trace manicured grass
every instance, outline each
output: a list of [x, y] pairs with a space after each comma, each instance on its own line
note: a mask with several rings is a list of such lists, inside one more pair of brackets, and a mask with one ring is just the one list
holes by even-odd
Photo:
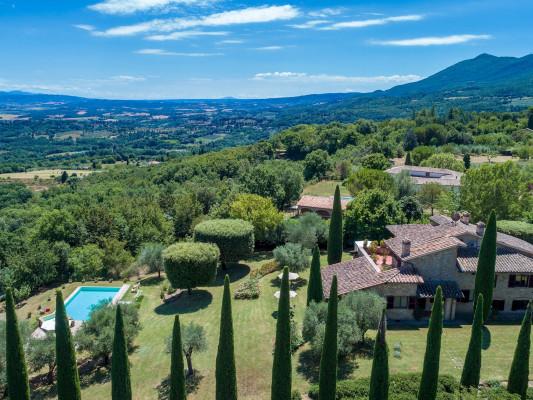
[[[215, 284], [209, 287], [198, 288], [190, 298], [186, 293], [174, 304], [162, 305], [159, 299], [159, 283], [155, 277], [145, 280], [141, 289], [145, 295], [140, 311], [142, 329], [136, 341], [137, 349], [130, 356], [134, 399], [158, 399], [158, 387], [169, 373], [170, 356], [166, 351], [166, 339], [171, 333], [174, 314], [179, 313], [183, 325], [193, 321], [202, 325], [206, 330], [209, 346], [207, 352], [193, 355], [194, 366], [202, 377], [196, 392], [187, 397], [191, 400], [213, 399], [215, 387], [215, 358], [218, 339], [219, 316], [223, 289], [223, 275], [220, 274]], [[233, 300], [233, 315], [239, 399], [252, 400], [269, 398], [275, 325], [273, 314], [277, 308], [277, 301], [272, 294], [280, 288], [276, 272], [261, 279], [261, 297], [256, 300]], [[413, 372], [421, 370], [427, 332], [426, 328], [390, 329], [388, 333], [391, 372]], [[506, 379], [519, 330], [517, 325], [490, 325], [491, 345], [483, 354], [482, 380], [495, 379]], [[459, 377], [470, 334], [470, 326], [454, 326], [444, 328], [441, 362], [441, 372]], [[304, 393], [316, 377], [318, 366], [310, 360], [305, 346], [293, 356], [293, 386]], [[229, 268], [232, 293], [251, 270], [270, 260], [270, 253], [260, 253], [251, 260]], [[368, 376], [370, 371], [371, 358], [364, 351], [352, 361], [342, 366], [342, 376]], [[98, 383], [83, 386], [83, 397], [91, 399], [109, 399], [111, 389], [108, 379], [97, 379]], [[304, 315], [306, 294], [305, 287], [300, 287], [296, 298], [291, 301], [295, 308], [295, 314], [300, 326]], [[54, 293], [50, 290], [29, 300], [27, 305], [19, 310], [21, 318], [25, 318], [26, 307], [34, 308]], [[394, 347], [395, 343], [401, 343], [401, 358], [394, 358]], [[80, 283], [67, 285], [64, 292], [66, 296]], [[326, 265], [326, 255], [321, 256], [322, 265]], [[301, 274], [304, 279], [308, 279], [308, 271]], [[344, 260], [350, 256], [344, 253]]]
[[311, 185], [305, 187], [303, 194], [309, 195], [322, 196], [333, 196], [334, 194], [336, 185], [339, 185], [341, 196], [351, 196], [347, 189], [343, 186], [341, 181], [337, 181], [325, 180], [326, 181], [321, 181]]

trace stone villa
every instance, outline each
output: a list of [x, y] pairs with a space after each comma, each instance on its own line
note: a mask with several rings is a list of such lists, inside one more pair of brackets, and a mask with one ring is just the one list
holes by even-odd
[[[333, 210], [333, 204], [334, 196], [321, 196], [303, 195], [300, 199], [296, 205], [296, 209], [298, 216], [307, 212], [315, 212], [323, 218], [330, 218]], [[342, 197], [341, 195], [341, 207], [343, 211], [345, 211], [349, 202], [354, 198], [347, 196]]]
[[[362, 242], [357, 242], [353, 260], [328, 266], [321, 271], [325, 298], [328, 298], [330, 285], [333, 276], [337, 274], [339, 295], [343, 295], [356, 290], [372, 290], [386, 298], [388, 317], [395, 321], [429, 316], [436, 288], [441, 285], [445, 299], [444, 308], [444, 319], [451, 320], [458, 318], [468, 318], [473, 313], [473, 295], [479, 248], [485, 227], [484, 223], [470, 224], [468, 212], [456, 221], [444, 216], [433, 216], [430, 224], [391, 225], [387, 227], [393, 237], [384, 241], [384, 246], [367, 246]], [[492, 307], [497, 313], [509, 316], [521, 313], [526, 309], [528, 301], [533, 298], [533, 245], [510, 235], [498, 233], [497, 242], [496, 276]]]

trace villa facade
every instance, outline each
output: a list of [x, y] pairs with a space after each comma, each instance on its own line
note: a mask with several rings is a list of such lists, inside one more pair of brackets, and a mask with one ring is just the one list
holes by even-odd
[[[391, 225], [387, 227], [393, 237], [384, 241], [384, 245], [373, 249], [357, 241], [354, 259], [329, 266], [322, 270], [322, 276], [325, 298], [329, 298], [329, 288], [333, 276], [337, 275], [340, 296], [358, 290], [373, 290], [387, 300], [387, 314], [390, 319], [401, 320], [429, 317], [436, 288], [442, 286], [444, 298], [444, 319], [469, 318], [473, 312], [473, 296], [479, 248], [485, 227], [484, 223], [471, 224], [466, 212], [458, 222], [443, 216], [432, 216], [430, 224]], [[533, 299], [533, 245], [510, 235], [498, 233], [497, 240], [496, 275], [492, 306], [495, 313], [511, 316], [523, 313], [529, 300]]]

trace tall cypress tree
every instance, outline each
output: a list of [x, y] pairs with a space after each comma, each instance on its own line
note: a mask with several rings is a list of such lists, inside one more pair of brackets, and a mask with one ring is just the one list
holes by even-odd
[[483, 294], [479, 294], [476, 306], [472, 327], [471, 336], [466, 356], [461, 378], [461, 385], [465, 387], [473, 387], [477, 388], [479, 386], [481, 365], [482, 340], [483, 318], [484, 301]]
[[507, 388], [510, 393], [515, 393], [521, 396], [521, 400], [525, 400], [527, 396], [529, 369], [529, 362], [531, 347], [531, 336], [532, 314], [533, 303], [530, 301], [525, 315], [523, 319], [509, 375]]
[[[494, 209], [490, 214], [489, 218], [481, 244], [478, 259], [477, 269], [475, 278], [474, 301], [477, 301], [479, 294], [483, 294], [484, 307], [483, 312], [483, 324], [487, 319], [491, 309], [495, 276], [496, 250], [497, 229]], [[474, 302], [474, 309], [478, 308]]]
[[292, 373], [291, 358], [290, 335], [290, 296], [289, 289], [288, 268], [284, 267], [283, 273], [278, 307], [275, 344], [274, 356], [272, 373], [271, 400], [291, 399], [291, 389]]
[[76, 360], [76, 356], [72, 341], [71, 333], [69, 325], [61, 291], [58, 290], [56, 296], [55, 328], [56, 336], [56, 353], [57, 375], [57, 388], [58, 400], [80, 400], [81, 398], [79, 377]]
[[411, 157], [411, 153], [409, 152], [406, 153], [405, 164], [407, 166], [411, 166], [412, 164]]
[[437, 287], [432, 309], [427, 336], [426, 350], [424, 359], [423, 370], [418, 395], [418, 400], [433, 400], [436, 398], [437, 390], [440, 359], [441, 340], [443, 325], [443, 300], [441, 286]]
[[30, 392], [26, 365], [23, 348], [23, 344], [18, 326], [18, 322], [16, 314], [14, 301], [11, 289], [6, 289], [6, 296], [6, 368], [8, 395], [9, 399], [14, 400], [29, 400], [30, 396]]
[[229, 276], [225, 275], [222, 304], [220, 327], [220, 332], [218, 350], [216, 360], [216, 400], [237, 400], [237, 387], [236, 372], [234, 352], [234, 344], [231, 301], [230, 286]]
[[171, 360], [170, 383], [169, 400], [186, 400], [185, 376], [184, 369], [183, 354], [181, 336], [180, 322], [179, 315], [175, 315], [172, 338]]
[[112, 388], [112, 400], [131, 400], [132, 396], [129, 361], [128, 358], [127, 344], [124, 332], [124, 326], [123, 317], [120, 305], [117, 305], [116, 310], [115, 326], [113, 343], [112, 356], [111, 378]]
[[309, 282], [307, 290], [307, 305], [309, 305], [311, 301], [317, 302], [321, 302], [323, 299], [323, 291], [321, 275], [320, 254], [318, 246], [313, 249], [313, 254], [310, 271], [310, 275]]
[[373, 360], [371, 372], [369, 395], [369, 400], [387, 400], [389, 391], [389, 375], [388, 352], [388, 347], [386, 341], [386, 311], [383, 310], [381, 319], [374, 347]]
[[333, 203], [333, 208], [330, 223], [327, 247], [328, 253], [328, 264], [334, 264], [340, 262], [342, 258], [343, 242], [343, 232], [342, 211], [339, 186], [337, 184], [335, 191]]
[[337, 363], [338, 359], [337, 338], [337, 332], [338, 328], [337, 321], [338, 296], [337, 283], [337, 276], [335, 275], [332, 280], [328, 305], [328, 312], [323, 345], [320, 363], [319, 380], [319, 393], [318, 400], [336, 400]]

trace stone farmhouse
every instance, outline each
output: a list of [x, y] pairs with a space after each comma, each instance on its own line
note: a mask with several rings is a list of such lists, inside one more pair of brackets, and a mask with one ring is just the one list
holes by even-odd
[[[321, 196], [303, 195], [297, 203], [296, 205], [296, 209], [298, 216], [307, 212], [315, 212], [323, 218], [330, 218], [333, 210], [333, 204], [334, 196]], [[341, 198], [341, 207], [343, 211], [345, 211], [349, 202], [354, 199], [353, 197], [345, 196]]]
[[[485, 227], [484, 223], [470, 224], [468, 212], [456, 221], [444, 216], [433, 216], [430, 224], [391, 225], [387, 227], [393, 237], [384, 241], [382, 246], [370, 246], [363, 242], [356, 242], [353, 259], [326, 267], [322, 271], [324, 295], [328, 299], [332, 277], [337, 274], [339, 296], [358, 290], [372, 290], [386, 298], [388, 317], [393, 320], [404, 320], [428, 317], [432, 306], [433, 297], [438, 286], [442, 287], [445, 300], [444, 307], [444, 319], [449, 320], [468, 318], [473, 314], [473, 296], [479, 248]], [[494, 313], [504, 317], [512, 317], [523, 313], [533, 296], [533, 245], [510, 235], [498, 233], [497, 240], [496, 276], [492, 307]]]

